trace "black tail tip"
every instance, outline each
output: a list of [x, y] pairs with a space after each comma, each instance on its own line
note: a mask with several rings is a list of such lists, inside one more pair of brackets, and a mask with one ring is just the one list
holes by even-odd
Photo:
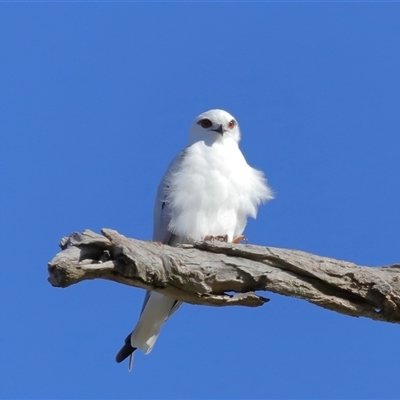
[[136, 349], [129, 344], [125, 344], [120, 350], [117, 355], [116, 354], [115, 361], [118, 363], [120, 363], [130, 356]]

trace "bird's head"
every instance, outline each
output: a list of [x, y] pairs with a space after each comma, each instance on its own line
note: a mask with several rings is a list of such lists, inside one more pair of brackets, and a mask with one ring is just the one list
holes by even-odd
[[232, 139], [238, 143], [240, 140], [240, 131], [238, 123], [234, 117], [226, 111], [218, 109], [214, 109], [205, 112], [196, 117], [192, 123], [189, 135], [189, 145], [199, 141], [203, 141], [208, 144], [211, 144], [217, 141], [222, 141], [228, 139]]

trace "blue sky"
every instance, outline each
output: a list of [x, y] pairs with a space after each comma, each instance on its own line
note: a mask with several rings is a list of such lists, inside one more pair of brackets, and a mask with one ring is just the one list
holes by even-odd
[[54, 289], [47, 281], [47, 262], [57, 253], [60, 237], [88, 228], [97, 231], [104, 227], [113, 228], [125, 235], [146, 240], [151, 238], [153, 200], [158, 182], [169, 161], [186, 143], [189, 126], [195, 116], [210, 108], [225, 108], [238, 119], [242, 130], [241, 147], [249, 163], [265, 172], [277, 198], [261, 209], [257, 221], [249, 221], [246, 233], [250, 243], [297, 249], [371, 266], [399, 263], [400, 133], [400, 3], [0, 3], [0, 93], [1, 231], [0, 329], [1, 359], [0, 398], [398, 398], [400, 394], [400, 326], [343, 316], [295, 299], [269, 294], [272, 301], [259, 309], [205, 307], [185, 305], [167, 322], [151, 355], [137, 354], [132, 374], [113, 358], [138, 318], [144, 291], [105, 281], [88, 281], [66, 289]]

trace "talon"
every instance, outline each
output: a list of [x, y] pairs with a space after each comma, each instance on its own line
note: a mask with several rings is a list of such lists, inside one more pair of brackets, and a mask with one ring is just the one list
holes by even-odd
[[246, 243], [248, 242], [247, 238], [243, 235], [242, 235], [238, 236], [239, 237], [233, 239], [232, 242], [232, 243], [237, 244], [241, 243], [242, 241], [246, 241]]
[[212, 241], [227, 242], [228, 240], [228, 235], [223, 235], [225, 236], [220, 235], [216, 236], [211, 235], [207, 235], [204, 237], [204, 241]]
[[228, 235], [224, 235], [226, 236], [219, 236], [219, 241], [222, 242], [227, 242], [228, 240]]
[[228, 240], [228, 235], [223, 235], [225, 236], [219, 235], [217, 236], [216, 237], [215, 235], [214, 240], [216, 240], [220, 242], [227, 242]]

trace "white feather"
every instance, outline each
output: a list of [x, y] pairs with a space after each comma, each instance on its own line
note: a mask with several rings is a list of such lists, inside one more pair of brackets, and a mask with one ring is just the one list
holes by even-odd
[[156, 292], [150, 292], [148, 299], [145, 304], [139, 320], [131, 336], [131, 343], [132, 347], [137, 348], [147, 354], [151, 351], [158, 336], [162, 326], [170, 315], [176, 300], [170, 298]]
[[165, 189], [168, 216], [169, 222], [167, 230], [187, 240], [202, 240], [206, 235], [221, 236], [228, 235], [228, 241], [242, 234], [246, 225], [248, 215], [255, 218], [258, 206], [263, 202], [272, 198], [272, 194], [267, 186], [262, 174], [248, 165], [238, 147], [237, 142], [230, 138], [222, 138], [208, 146], [203, 140], [195, 143], [185, 150], [184, 156], [179, 159], [179, 167], [167, 171], [166, 181], [168, 188]]

